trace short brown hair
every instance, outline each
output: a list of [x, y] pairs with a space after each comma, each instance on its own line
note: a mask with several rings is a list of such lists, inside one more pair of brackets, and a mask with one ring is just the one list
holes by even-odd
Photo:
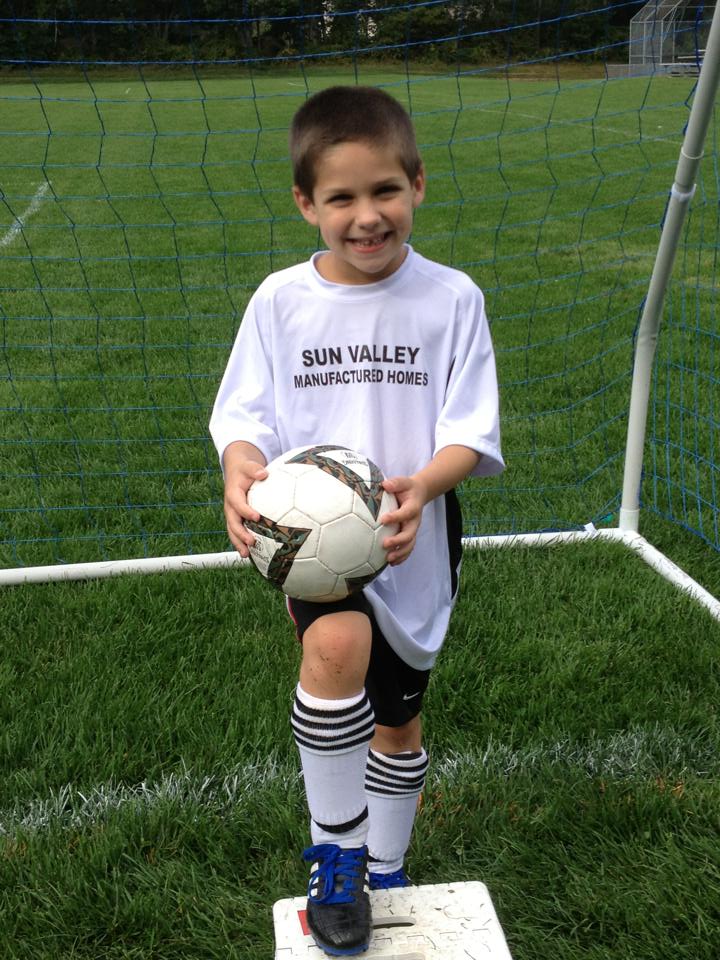
[[412, 182], [423, 167], [418, 151], [413, 126], [408, 114], [397, 100], [380, 88], [364, 86], [333, 86], [319, 92], [308, 99], [297, 111], [292, 121], [290, 131], [290, 148], [294, 183], [305, 196], [312, 197], [316, 179], [316, 165], [322, 153], [329, 147], [348, 142], [365, 142], [375, 145], [392, 145], [397, 147], [399, 162]]

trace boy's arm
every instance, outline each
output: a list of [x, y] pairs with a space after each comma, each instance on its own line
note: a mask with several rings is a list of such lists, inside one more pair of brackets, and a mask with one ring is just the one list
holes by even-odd
[[423, 507], [432, 500], [452, 489], [473, 471], [480, 459], [480, 454], [471, 448], [461, 445], [449, 445], [440, 449], [427, 466], [411, 476], [389, 478], [384, 483], [385, 489], [395, 494], [399, 503], [399, 508], [381, 518], [383, 523], [400, 523], [399, 533], [383, 541], [388, 554], [388, 562], [392, 565], [398, 564], [407, 558], [414, 547], [421, 519]]
[[244, 441], [236, 441], [226, 446], [222, 457], [225, 486], [224, 509], [229, 538], [242, 557], [247, 558], [249, 554], [248, 547], [254, 543], [254, 536], [244, 525], [245, 520], [259, 520], [260, 515], [247, 505], [247, 492], [255, 479], [263, 479], [267, 476], [266, 461], [261, 451], [252, 444]]

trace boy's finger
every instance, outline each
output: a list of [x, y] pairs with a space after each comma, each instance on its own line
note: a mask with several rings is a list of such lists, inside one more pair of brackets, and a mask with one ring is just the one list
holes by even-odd
[[414, 539], [414, 535], [404, 532], [400, 532], [400, 533], [391, 537], [387, 538], [383, 541], [383, 547], [386, 551], [391, 552], [401, 549], [409, 545]]
[[415, 514], [412, 504], [407, 503], [400, 506], [396, 509], [385, 514], [380, 517], [380, 523], [383, 525], [401, 524], [412, 518]]
[[383, 481], [382, 485], [384, 489], [395, 494], [402, 492], [410, 488], [411, 483], [408, 477], [398, 476], [395, 477], [387, 478]]

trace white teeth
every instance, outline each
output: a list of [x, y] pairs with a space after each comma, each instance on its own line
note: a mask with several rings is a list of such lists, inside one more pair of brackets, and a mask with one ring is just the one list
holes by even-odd
[[378, 237], [369, 238], [363, 239], [353, 239], [352, 242], [357, 245], [364, 246], [368, 247], [377, 245], [383, 242], [384, 236], [380, 236]]

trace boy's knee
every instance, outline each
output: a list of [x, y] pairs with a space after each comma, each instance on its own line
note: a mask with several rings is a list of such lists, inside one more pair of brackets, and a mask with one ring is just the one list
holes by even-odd
[[303, 639], [303, 658], [301, 672], [301, 685], [310, 692], [314, 692], [305, 684], [321, 688], [324, 696], [345, 696], [348, 692], [348, 686], [360, 689], [364, 684], [369, 661], [371, 645], [371, 633], [370, 622], [366, 615], [355, 611], [344, 611], [320, 617], [306, 630]]

